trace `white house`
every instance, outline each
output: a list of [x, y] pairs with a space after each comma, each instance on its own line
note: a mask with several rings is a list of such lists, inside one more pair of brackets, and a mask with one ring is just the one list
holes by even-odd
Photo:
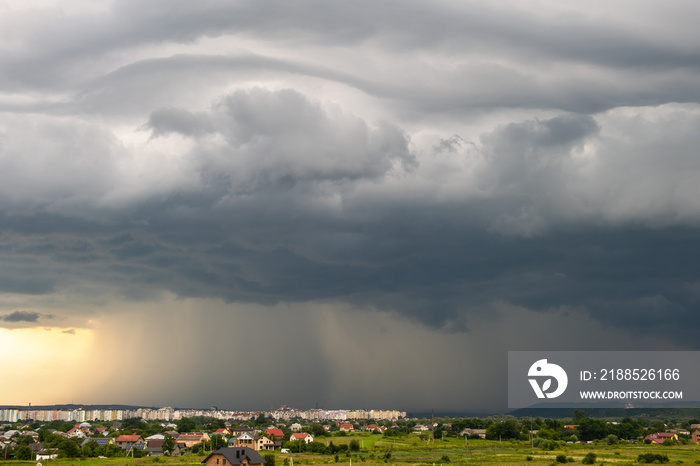
[[308, 444], [309, 443], [313, 442], [313, 437], [311, 434], [305, 433], [293, 433], [290, 437], [290, 442], [298, 440], [301, 440]]

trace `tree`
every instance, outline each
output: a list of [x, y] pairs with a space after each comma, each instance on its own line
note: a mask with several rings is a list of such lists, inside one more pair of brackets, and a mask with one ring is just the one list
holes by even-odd
[[319, 437], [328, 436], [328, 434], [324, 427], [321, 424], [317, 423], [312, 423], [309, 427], [310, 433], [315, 437]]
[[83, 452], [84, 456], [89, 457], [94, 457], [98, 456], [97, 449], [98, 451], [99, 446], [97, 442], [93, 440], [92, 440], [83, 445]]
[[113, 444], [109, 444], [104, 447], [100, 447], [105, 449], [104, 450], [104, 456], [111, 457], [119, 456], [123, 456], [124, 454], [123, 450], [119, 447]]
[[65, 439], [60, 443], [59, 448], [58, 456], [61, 458], [75, 458], [80, 456], [80, 452], [79, 448], [76, 443], [68, 439]]
[[590, 441], [598, 439], [604, 439], [607, 435], [607, 428], [605, 422], [598, 419], [586, 418], [581, 420], [577, 429], [579, 433], [578, 437], [582, 441]]
[[265, 465], [268, 466], [275, 466], [275, 455], [273, 454], [266, 454], [264, 455]]
[[349, 450], [352, 451], [356, 452], [360, 451], [360, 444], [358, 440], [357, 439], [353, 439], [352, 441], [351, 439], [349, 446]]
[[256, 420], [252, 421], [254, 427], [262, 427], [268, 425], [268, 421], [269, 422], [263, 413], [261, 413], [254, 419]]
[[24, 445], [19, 448], [16, 453], [16, 456], [18, 460], [32, 460], [33, 454], [33, 453], [30, 447], [26, 445]]
[[208, 425], [209, 430], [214, 431], [225, 428], [225, 423], [223, 420], [219, 419], [215, 419]]
[[486, 437], [490, 439], [517, 439], [521, 438], [522, 426], [516, 419], [507, 419], [504, 421], [495, 423], [487, 428], [486, 433]]
[[196, 427], [195, 423], [189, 418], [188, 417], [184, 417], [177, 421], [177, 430], [179, 433], [183, 433], [190, 432], [194, 431]]
[[162, 446], [162, 447], [164, 454], [171, 455], [174, 450], [176, 445], [174, 439], [171, 435], [167, 434], [164, 436], [164, 440]]
[[215, 450], [222, 447], [226, 447], [227, 446], [227, 442], [223, 435], [216, 434], [211, 436], [211, 440], [210, 442], [212, 450]]

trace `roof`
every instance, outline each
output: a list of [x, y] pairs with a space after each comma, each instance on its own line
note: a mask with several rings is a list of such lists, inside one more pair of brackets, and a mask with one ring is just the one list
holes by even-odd
[[134, 434], [136, 435], [121, 435], [117, 437], [116, 442], [136, 442], [140, 439], [143, 438], [139, 435]]
[[108, 444], [112, 441], [112, 438], [87, 438], [82, 442], [81, 446], [83, 446], [88, 443], [92, 441], [96, 442], [99, 446], [104, 446]]
[[278, 429], [267, 429], [267, 433], [275, 437], [284, 437], [284, 434], [282, 430], [277, 428]]
[[57, 448], [52, 448], [50, 449], [43, 449], [41, 450], [36, 454], [41, 455], [50, 455], [57, 454], [58, 450]]
[[249, 464], [263, 464], [266, 462], [259, 453], [252, 449], [247, 447], [229, 448], [223, 447], [209, 454], [201, 463], [206, 463], [209, 458], [215, 455], [223, 455], [231, 465], [238, 465], [242, 464], [241, 459], [246, 458]]
[[293, 438], [302, 440], [310, 436], [310, 434], [306, 433], [293, 433], [292, 436]]
[[181, 433], [177, 438], [177, 440], [200, 440], [207, 434], [199, 432], [200, 433]]

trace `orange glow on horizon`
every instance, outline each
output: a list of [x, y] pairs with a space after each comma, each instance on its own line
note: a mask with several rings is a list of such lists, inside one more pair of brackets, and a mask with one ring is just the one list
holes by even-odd
[[84, 383], [83, 379], [93, 371], [92, 362], [94, 335], [92, 330], [82, 329], [43, 328], [23, 329], [0, 329], [0, 354], [4, 354], [0, 388], [0, 404], [25, 405], [29, 403], [37, 405], [71, 402], [71, 392], [78, 386]]

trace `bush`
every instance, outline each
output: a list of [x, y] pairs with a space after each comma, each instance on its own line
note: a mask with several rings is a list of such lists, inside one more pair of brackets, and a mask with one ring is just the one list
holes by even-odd
[[531, 455], [527, 455], [525, 459], [527, 460], [525, 461], [533, 461], [533, 457]]
[[446, 454], [444, 454], [440, 459], [441, 462], [444, 463], [449, 463], [450, 461], [450, 459], [448, 455]]
[[597, 456], [594, 452], [588, 452], [590, 453], [586, 454], [582, 461], [582, 464], [586, 464], [590, 465], [595, 464], [595, 463]]
[[664, 455], [656, 453], [646, 453], [638, 455], [637, 462], [642, 463], [668, 463], [669, 459], [667, 455]]
[[539, 442], [539, 445], [535, 445], [535, 446], [539, 446], [542, 450], [548, 451], [552, 451], [557, 449], [559, 448], [559, 444], [557, 441], [553, 440], [546, 440]]
[[559, 463], [567, 463], [568, 461], [566, 455], [562, 454], [556, 456], [556, 461]]

